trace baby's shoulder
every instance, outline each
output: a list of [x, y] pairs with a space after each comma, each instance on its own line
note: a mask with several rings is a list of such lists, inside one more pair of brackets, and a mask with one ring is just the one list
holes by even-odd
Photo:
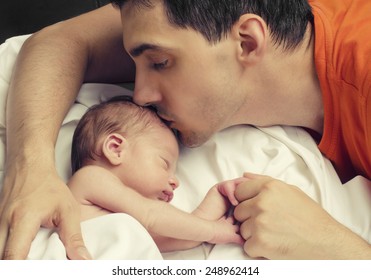
[[93, 182], [99, 182], [103, 180], [103, 181], [114, 176], [111, 172], [104, 168], [99, 166], [93, 165], [87, 165], [76, 171], [70, 179], [68, 185], [73, 185], [77, 183], [79, 184], [83, 184], [83, 183], [88, 181], [89, 185]]
[[101, 173], [110, 173], [109, 171], [104, 168], [100, 166], [94, 165], [86, 165], [75, 172], [74, 176], [76, 175], [87, 174], [94, 175], [92, 174]]

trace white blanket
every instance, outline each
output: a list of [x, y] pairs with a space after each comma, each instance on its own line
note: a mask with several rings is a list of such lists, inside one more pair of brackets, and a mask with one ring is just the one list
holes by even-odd
[[[345, 185], [342, 185], [331, 164], [321, 154], [312, 138], [303, 129], [288, 127], [256, 128], [249, 126], [237, 126], [225, 130], [217, 134], [202, 147], [191, 149], [182, 147], [177, 172], [181, 184], [175, 193], [173, 204], [186, 211], [192, 211], [202, 199], [207, 190], [217, 182], [241, 176], [246, 171], [269, 175], [296, 185], [325, 208], [332, 216], [371, 243], [371, 205], [370, 182], [361, 177], [357, 177]], [[126, 214], [112, 214], [83, 222], [82, 227], [84, 238], [89, 250], [95, 259], [248, 259], [241, 248], [235, 245], [211, 245], [205, 244], [191, 250], [164, 254], [161, 255], [149, 235], [141, 225]], [[59, 174], [67, 181], [70, 175], [70, 153], [72, 134], [77, 123], [88, 107], [117, 94], [131, 94], [126, 90], [118, 86], [103, 84], [85, 84], [81, 89], [77, 100], [64, 120], [58, 139], [56, 149], [56, 162]], [[0, 177], [3, 173], [5, 150], [5, 106], [10, 77], [17, 54], [27, 35], [10, 39], [0, 47]], [[32, 245], [29, 259], [65, 259], [65, 251], [56, 233], [51, 230], [41, 229]]]

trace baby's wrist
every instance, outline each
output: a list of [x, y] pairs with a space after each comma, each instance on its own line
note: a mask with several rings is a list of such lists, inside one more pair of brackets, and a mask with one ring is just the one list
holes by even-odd
[[200, 207], [198, 207], [191, 213], [194, 215], [199, 218], [207, 220], [211, 220], [207, 212], [202, 209], [202, 207], [198, 206]]

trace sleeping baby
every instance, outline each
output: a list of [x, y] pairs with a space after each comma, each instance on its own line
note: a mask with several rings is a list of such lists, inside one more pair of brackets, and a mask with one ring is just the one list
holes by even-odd
[[229, 207], [238, 203], [234, 197], [235, 186], [245, 179], [241, 178], [221, 183], [211, 188], [199, 206], [191, 214], [182, 211], [169, 204], [179, 183], [175, 176], [176, 164], [179, 152], [177, 142], [173, 133], [151, 109], [138, 106], [131, 101], [127, 96], [119, 96], [108, 101], [94, 106], [87, 111], [78, 124], [73, 137], [72, 148], [72, 167], [73, 175], [68, 183], [72, 193], [81, 205], [81, 219], [85, 220], [111, 213], [125, 213], [133, 217], [141, 223], [151, 235], [161, 252], [165, 252], [192, 248], [203, 242], [216, 244], [225, 243], [233, 243], [242, 244], [243, 240], [238, 232], [239, 228], [235, 225], [232, 217], [225, 217]]

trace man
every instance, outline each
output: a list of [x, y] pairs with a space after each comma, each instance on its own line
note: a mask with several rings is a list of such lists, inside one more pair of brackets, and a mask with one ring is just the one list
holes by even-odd
[[[57, 176], [54, 165], [54, 145], [59, 126], [83, 81], [121, 82], [133, 79], [133, 66], [127, 52], [136, 64], [134, 100], [138, 104], [155, 106], [160, 116], [168, 122], [171, 128], [178, 130], [180, 139], [187, 146], [200, 146], [215, 132], [235, 124], [251, 124], [259, 126], [280, 125], [302, 126], [310, 130], [319, 142], [319, 148], [332, 161], [340, 176], [345, 181], [359, 174], [371, 179], [370, 119], [370, 44], [367, 39], [369, 31], [369, 1], [344, 0], [300, 1], [175, 1], [154, 1], [115, 1], [120, 8], [122, 26], [117, 10], [109, 6], [66, 22], [47, 28], [27, 41], [21, 53], [9, 94], [7, 134], [7, 169], [1, 203], [0, 245], [6, 258], [25, 258], [30, 244], [40, 225], [59, 228], [61, 237], [70, 258], [90, 258], [81, 238], [76, 205], [64, 184]], [[328, 214], [296, 187], [268, 177], [246, 173], [248, 181], [237, 186], [236, 196], [240, 202], [234, 211], [235, 218], [241, 221], [241, 235], [246, 241], [243, 249], [252, 257], [281, 258], [371, 259], [370, 245], [333, 219]], [[122, 50], [122, 33], [125, 51]]]

